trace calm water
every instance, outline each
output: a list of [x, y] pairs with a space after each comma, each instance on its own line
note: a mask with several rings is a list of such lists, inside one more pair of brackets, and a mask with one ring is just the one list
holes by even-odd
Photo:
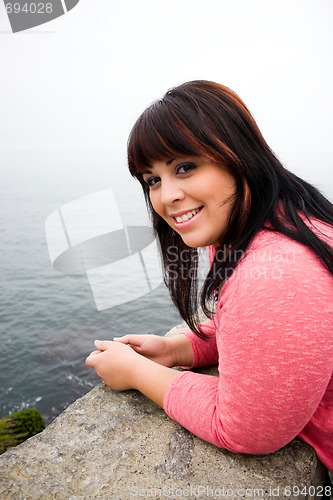
[[[107, 339], [127, 333], [152, 333], [163, 334], [181, 321], [171, 302], [164, 285], [139, 299], [123, 305], [102, 311], [97, 311], [86, 275], [64, 275], [53, 270], [49, 258], [45, 236], [44, 223], [50, 213], [65, 203], [105, 188], [113, 187], [120, 200], [119, 204], [125, 219], [129, 217], [131, 223], [138, 223], [144, 218], [145, 210], [139, 187], [135, 185], [131, 197], [124, 195], [128, 187], [112, 179], [107, 168], [95, 171], [72, 165], [71, 172], [59, 172], [59, 166], [50, 164], [50, 157], [45, 168], [39, 158], [32, 158], [16, 160], [14, 166], [9, 156], [7, 168], [2, 168], [0, 188], [1, 210], [0, 232], [1, 238], [1, 280], [0, 301], [1, 323], [0, 408], [0, 417], [15, 411], [36, 406], [48, 423], [73, 401], [88, 391], [100, 381], [92, 369], [85, 366], [84, 359], [93, 348], [94, 339]], [[40, 163], [34, 168], [28, 167], [32, 160]]]
[[[105, 339], [127, 333], [153, 333], [162, 334], [181, 321], [171, 302], [164, 285], [147, 295], [133, 302], [99, 312], [96, 308], [86, 275], [64, 275], [53, 270], [49, 259], [45, 236], [44, 223], [49, 214], [64, 204], [81, 197], [109, 187], [114, 189], [125, 224], [141, 224], [145, 217], [145, 209], [139, 187], [126, 174], [125, 159], [119, 159], [116, 166], [110, 159], [111, 154], [87, 153], [83, 159], [76, 153], [27, 152], [20, 154], [8, 152], [1, 167], [0, 197], [1, 277], [0, 299], [1, 329], [0, 400], [0, 417], [15, 411], [35, 406], [49, 423], [69, 404], [99, 383], [99, 378], [84, 363], [85, 358], [92, 349], [94, 338]], [[320, 177], [320, 183], [326, 187], [327, 195], [333, 193], [332, 173]]]

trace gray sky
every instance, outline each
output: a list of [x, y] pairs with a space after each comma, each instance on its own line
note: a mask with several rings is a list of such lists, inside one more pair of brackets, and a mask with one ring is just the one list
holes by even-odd
[[333, 194], [332, 168], [333, 146], [332, 136], [333, 84], [332, 56], [333, 42], [333, 1], [328, 0], [170, 0], [163, 2], [148, 0], [82, 0], [71, 12], [49, 23], [21, 33], [11, 34], [3, 3], [0, 3], [0, 64], [1, 70], [0, 91], [0, 151], [14, 151], [14, 155], [26, 150], [74, 150], [84, 158], [86, 151], [115, 151], [119, 157], [125, 154], [127, 136], [136, 118], [146, 106], [170, 87], [191, 79], [210, 79], [229, 86], [240, 95], [254, 115], [268, 143], [288, 168], [320, 185], [329, 184], [329, 191]]

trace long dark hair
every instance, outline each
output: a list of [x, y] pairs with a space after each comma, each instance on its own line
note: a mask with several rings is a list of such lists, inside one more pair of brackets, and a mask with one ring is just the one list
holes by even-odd
[[[171, 297], [181, 315], [195, 333], [203, 338], [197, 312], [199, 303], [207, 316], [212, 314], [210, 304], [232, 272], [258, 231], [264, 227], [279, 232], [309, 248], [316, 253], [328, 270], [333, 274], [333, 252], [331, 247], [311, 230], [310, 218], [315, 218], [333, 226], [333, 206], [316, 188], [285, 169], [268, 146], [250, 112], [240, 98], [227, 87], [208, 81], [191, 81], [169, 90], [162, 99], [156, 101], [142, 113], [133, 127], [128, 144], [128, 163], [131, 174], [141, 182], [154, 227], [158, 235], [162, 252], [165, 282], [169, 288]], [[216, 250], [215, 258], [205, 281], [199, 299], [198, 292], [198, 250], [186, 246], [178, 234], [154, 211], [149, 198], [149, 188], [141, 175], [154, 162], [188, 155], [205, 157], [225, 167], [235, 180], [236, 188], [227, 230]], [[246, 184], [251, 196], [246, 195]]]

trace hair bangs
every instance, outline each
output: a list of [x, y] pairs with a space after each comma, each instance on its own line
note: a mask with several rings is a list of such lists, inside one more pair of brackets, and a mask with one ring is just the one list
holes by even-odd
[[167, 160], [180, 156], [192, 155], [195, 156], [208, 155], [208, 150], [185, 124], [174, 110], [164, 101], [160, 100], [144, 111], [135, 124], [130, 135], [128, 143], [128, 159], [129, 169], [132, 175], [140, 179], [147, 167], [151, 167], [153, 162]]

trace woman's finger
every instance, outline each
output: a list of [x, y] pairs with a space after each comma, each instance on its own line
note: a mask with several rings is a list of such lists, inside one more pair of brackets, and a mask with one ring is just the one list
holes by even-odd
[[142, 335], [124, 335], [126, 336], [119, 337], [115, 337], [112, 339], [116, 342], [120, 342], [125, 344], [129, 344], [132, 346], [141, 346], [141, 345], [143, 341], [144, 340]]
[[96, 351], [92, 351], [89, 355], [89, 356], [93, 356], [97, 355], [101, 353], [101, 350], [94, 350]]
[[86, 365], [90, 367], [93, 367], [95, 363], [94, 364], [95, 359], [95, 355], [92, 353], [86, 358], [85, 363]]
[[104, 351], [111, 347], [113, 342], [111, 341], [105, 341], [95, 340], [94, 344], [100, 351]]

